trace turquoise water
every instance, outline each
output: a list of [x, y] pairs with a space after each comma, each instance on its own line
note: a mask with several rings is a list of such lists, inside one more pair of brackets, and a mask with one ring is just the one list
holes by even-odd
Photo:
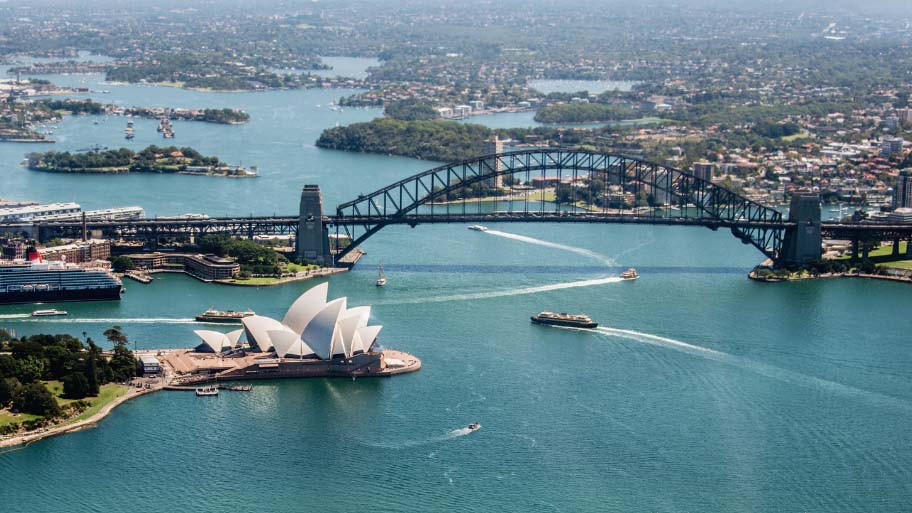
[[[0, 501], [4, 512], [64, 512], [146, 510], [233, 511], [567, 511], [904, 511], [912, 501], [912, 448], [907, 444], [912, 410], [912, 360], [908, 348], [909, 288], [903, 284], [850, 280], [771, 285], [751, 282], [744, 275], [762, 256], [723, 231], [681, 227], [503, 224], [484, 234], [456, 226], [387, 227], [364, 246], [368, 253], [355, 271], [332, 278], [329, 294], [373, 306], [373, 322], [384, 325], [381, 343], [419, 355], [422, 371], [390, 379], [284, 381], [257, 383], [251, 394], [225, 393], [214, 399], [167, 391], [124, 404], [94, 429], [51, 439], [0, 456]], [[91, 207], [138, 203], [154, 213], [292, 212], [302, 184], [318, 181], [331, 204], [430, 166], [427, 162], [316, 150], [311, 144], [322, 127], [377, 115], [370, 111], [331, 112], [323, 107], [339, 90], [212, 95], [163, 88], [106, 86], [106, 98], [131, 104], [236, 105], [248, 109], [255, 119], [241, 128], [179, 123], [176, 142], [259, 166], [263, 177], [252, 181], [158, 177], [64, 177], [27, 172], [9, 161], [26, 149], [0, 145], [1, 196], [54, 200], [73, 199]], [[97, 340], [105, 328], [118, 322], [141, 349], [195, 345], [193, 328], [230, 329], [193, 323], [192, 316], [208, 308], [249, 308], [276, 317], [312, 282], [251, 289], [202, 284], [183, 275], [161, 275], [149, 286], [128, 281], [122, 302], [64, 304], [70, 315], [61, 319], [29, 319], [32, 306], [0, 306], [0, 325], [25, 333], [86, 331]], [[60, 124], [61, 147], [119, 143], [125, 120], [111, 118], [106, 124], [79, 117]], [[588, 313], [603, 325], [598, 331], [582, 331], [532, 326], [527, 317], [544, 309]], [[156, 141], [156, 132], [139, 121], [136, 147]], [[619, 282], [611, 277], [632, 265], [643, 275], [635, 282]], [[382, 260], [391, 283], [383, 289], [373, 286], [378, 261]], [[477, 420], [482, 429], [469, 435], [461, 428]]]

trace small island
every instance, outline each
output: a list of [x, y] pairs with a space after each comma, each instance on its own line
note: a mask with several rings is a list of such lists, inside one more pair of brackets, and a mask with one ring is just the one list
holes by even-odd
[[46, 172], [92, 174], [156, 173], [163, 174], [183, 174], [240, 178], [257, 177], [256, 168], [248, 169], [238, 166], [230, 166], [219, 161], [217, 156], [205, 156], [192, 148], [160, 147], [152, 145], [138, 152], [125, 148], [102, 151], [91, 151], [83, 153], [58, 152], [54, 151], [27, 154], [27, 167], [32, 170]]

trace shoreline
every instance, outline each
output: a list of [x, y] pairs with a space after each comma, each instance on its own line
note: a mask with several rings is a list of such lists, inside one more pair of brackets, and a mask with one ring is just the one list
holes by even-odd
[[753, 270], [748, 273], [748, 278], [754, 281], [768, 283], [809, 281], [814, 280], [846, 278], [859, 278], [890, 281], [912, 284], [912, 278], [897, 276], [862, 273], [827, 273], [814, 276], [796, 277], [758, 277]]
[[130, 387], [126, 394], [113, 400], [100, 409], [97, 413], [86, 419], [68, 424], [64, 424], [41, 431], [20, 434], [8, 439], [0, 440], [0, 448], [9, 448], [23, 445], [27, 446], [32, 443], [43, 439], [78, 431], [92, 427], [96, 425], [118, 406], [137, 397], [160, 391], [161, 387], [146, 389], [141, 389]]

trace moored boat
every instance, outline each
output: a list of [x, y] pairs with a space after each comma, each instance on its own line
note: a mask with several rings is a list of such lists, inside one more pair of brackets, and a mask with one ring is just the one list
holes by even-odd
[[376, 286], [385, 286], [387, 283], [387, 279], [385, 276], [382, 260], [378, 268], [378, 277], [376, 281]]
[[554, 312], [543, 311], [539, 314], [531, 317], [531, 322], [539, 324], [550, 325], [581, 328], [595, 328], [599, 325], [591, 319], [588, 315], [582, 314], [552, 313]]
[[207, 386], [205, 387], [196, 388], [195, 392], [197, 396], [218, 396], [218, 388], [215, 386]]

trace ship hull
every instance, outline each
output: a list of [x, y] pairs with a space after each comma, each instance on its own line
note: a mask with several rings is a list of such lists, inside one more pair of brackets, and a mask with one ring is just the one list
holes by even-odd
[[199, 315], [194, 318], [198, 322], [214, 323], [233, 324], [242, 324], [242, 317], [212, 317]]
[[598, 323], [594, 322], [580, 322], [567, 320], [549, 319], [534, 316], [530, 318], [533, 323], [545, 325], [550, 325], [566, 327], [583, 328], [590, 329], [598, 327]]
[[98, 301], [119, 300], [121, 293], [121, 286], [101, 289], [85, 289], [53, 290], [19, 291], [0, 293], [0, 304], [46, 303], [63, 302], [90, 301]]

